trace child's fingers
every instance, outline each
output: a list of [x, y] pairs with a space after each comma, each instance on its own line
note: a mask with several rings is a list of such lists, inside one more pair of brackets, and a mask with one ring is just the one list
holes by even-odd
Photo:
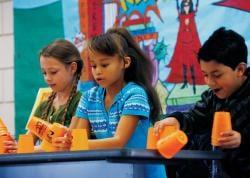
[[220, 147], [223, 148], [227, 149], [230, 148], [237, 148], [238, 146], [237, 142], [234, 140], [229, 140], [231, 141], [221, 142], [220, 143]]
[[68, 143], [66, 144], [71, 143], [71, 139], [67, 137], [57, 137], [52, 139], [52, 143], [58, 144], [63, 143]]
[[6, 145], [16, 145], [16, 142], [14, 141], [7, 141], [7, 140], [3, 142], [5, 146]]
[[68, 151], [70, 149], [71, 145], [71, 143], [67, 142], [62, 142], [58, 143], [59, 142], [53, 144], [53, 145], [56, 149], [58, 151]]
[[68, 139], [73, 139], [72, 132], [71, 130], [67, 130], [66, 134], [65, 132], [65, 137], [70, 138]]
[[17, 149], [10, 149], [6, 151], [9, 153], [17, 153]]
[[59, 137], [52, 139], [52, 144], [56, 149], [58, 151], [68, 151], [70, 149], [71, 145], [71, 139], [67, 137]]
[[161, 121], [159, 121], [155, 123], [154, 128], [154, 133], [156, 136], [160, 134], [163, 129], [164, 125]]
[[233, 139], [230, 137], [219, 137], [218, 140], [218, 142], [222, 143], [229, 142]]
[[234, 135], [234, 132], [230, 131], [224, 131], [226, 132], [222, 132], [221, 131], [220, 136], [225, 137], [229, 137]]

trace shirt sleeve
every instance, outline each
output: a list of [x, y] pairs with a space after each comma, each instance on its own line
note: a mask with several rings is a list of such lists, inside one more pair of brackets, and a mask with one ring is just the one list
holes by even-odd
[[88, 103], [87, 99], [88, 101], [88, 95], [89, 97], [88, 91], [83, 93], [79, 102], [78, 107], [77, 107], [75, 116], [79, 118], [86, 118], [87, 120], [88, 116], [88, 111], [87, 107], [88, 109], [87, 105], [88, 107]]
[[150, 112], [150, 108], [147, 95], [144, 89], [139, 87], [135, 87], [127, 91], [126, 93], [124, 105], [122, 113], [122, 115], [132, 115], [141, 116], [147, 118], [149, 118]]

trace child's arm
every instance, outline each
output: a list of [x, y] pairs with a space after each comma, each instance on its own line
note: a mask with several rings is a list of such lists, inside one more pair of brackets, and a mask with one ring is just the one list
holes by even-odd
[[118, 124], [114, 137], [103, 139], [89, 140], [89, 148], [92, 149], [105, 149], [122, 148], [125, 146], [131, 137], [136, 128], [139, 118], [138, 116], [122, 116]]
[[[95, 139], [91, 140], [90, 138], [88, 141], [89, 149], [106, 149], [123, 148], [131, 137], [136, 127], [139, 120], [139, 117], [135, 116], [122, 116], [118, 124], [114, 137], [102, 139]], [[69, 150], [71, 145], [71, 140], [72, 138], [68, 136], [69, 137], [61, 137], [55, 138], [53, 142], [53, 146], [57, 147], [57, 150], [66, 151], [64, 150]], [[77, 128], [80, 129], [86, 129], [89, 136], [90, 134], [90, 126], [88, 120], [87, 120], [83, 118], [78, 118], [74, 117], [71, 122], [73, 122], [70, 126], [71, 129]]]

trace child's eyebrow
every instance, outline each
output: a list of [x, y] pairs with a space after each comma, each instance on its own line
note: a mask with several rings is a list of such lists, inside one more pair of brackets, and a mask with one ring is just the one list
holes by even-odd
[[220, 72], [221, 71], [218, 71], [217, 69], [209, 72], [206, 72], [202, 70], [202, 73], [211, 73], [212, 74]]
[[100, 58], [101, 61], [109, 61], [111, 59], [107, 57], [103, 57], [105, 58]]
[[[103, 58], [99, 58], [99, 61], [103, 62], [110, 61], [110, 58], [105, 57]], [[96, 62], [92, 59], [90, 59], [90, 62], [94, 63]]]

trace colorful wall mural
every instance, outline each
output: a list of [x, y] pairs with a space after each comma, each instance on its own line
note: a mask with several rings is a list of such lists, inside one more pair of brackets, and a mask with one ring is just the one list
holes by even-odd
[[156, 69], [154, 77], [154, 85], [160, 97], [162, 108], [164, 113], [168, 113], [174, 111], [184, 111], [191, 107], [200, 97], [200, 95], [207, 87], [204, 82], [196, 57], [196, 53], [201, 45], [209, 36], [213, 31], [222, 26], [233, 29], [241, 34], [245, 37], [248, 48], [250, 48], [250, 1], [242, 0], [69, 0], [42, 0], [38, 1], [28, 0], [14, 0], [15, 56], [15, 87], [16, 133], [17, 135], [24, 132], [25, 125], [32, 108], [38, 88], [46, 86], [41, 75], [38, 58], [39, 49], [53, 40], [57, 38], [64, 38], [73, 42], [77, 47], [81, 53], [86, 67], [81, 80], [91, 80], [91, 74], [89, 68], [86, 52], [84, 50], [86, 40], [97, 34], [104, 32], [110, 27], [115, 26], [124, 26], [130, 31], [143, 49], [152, 60]]

